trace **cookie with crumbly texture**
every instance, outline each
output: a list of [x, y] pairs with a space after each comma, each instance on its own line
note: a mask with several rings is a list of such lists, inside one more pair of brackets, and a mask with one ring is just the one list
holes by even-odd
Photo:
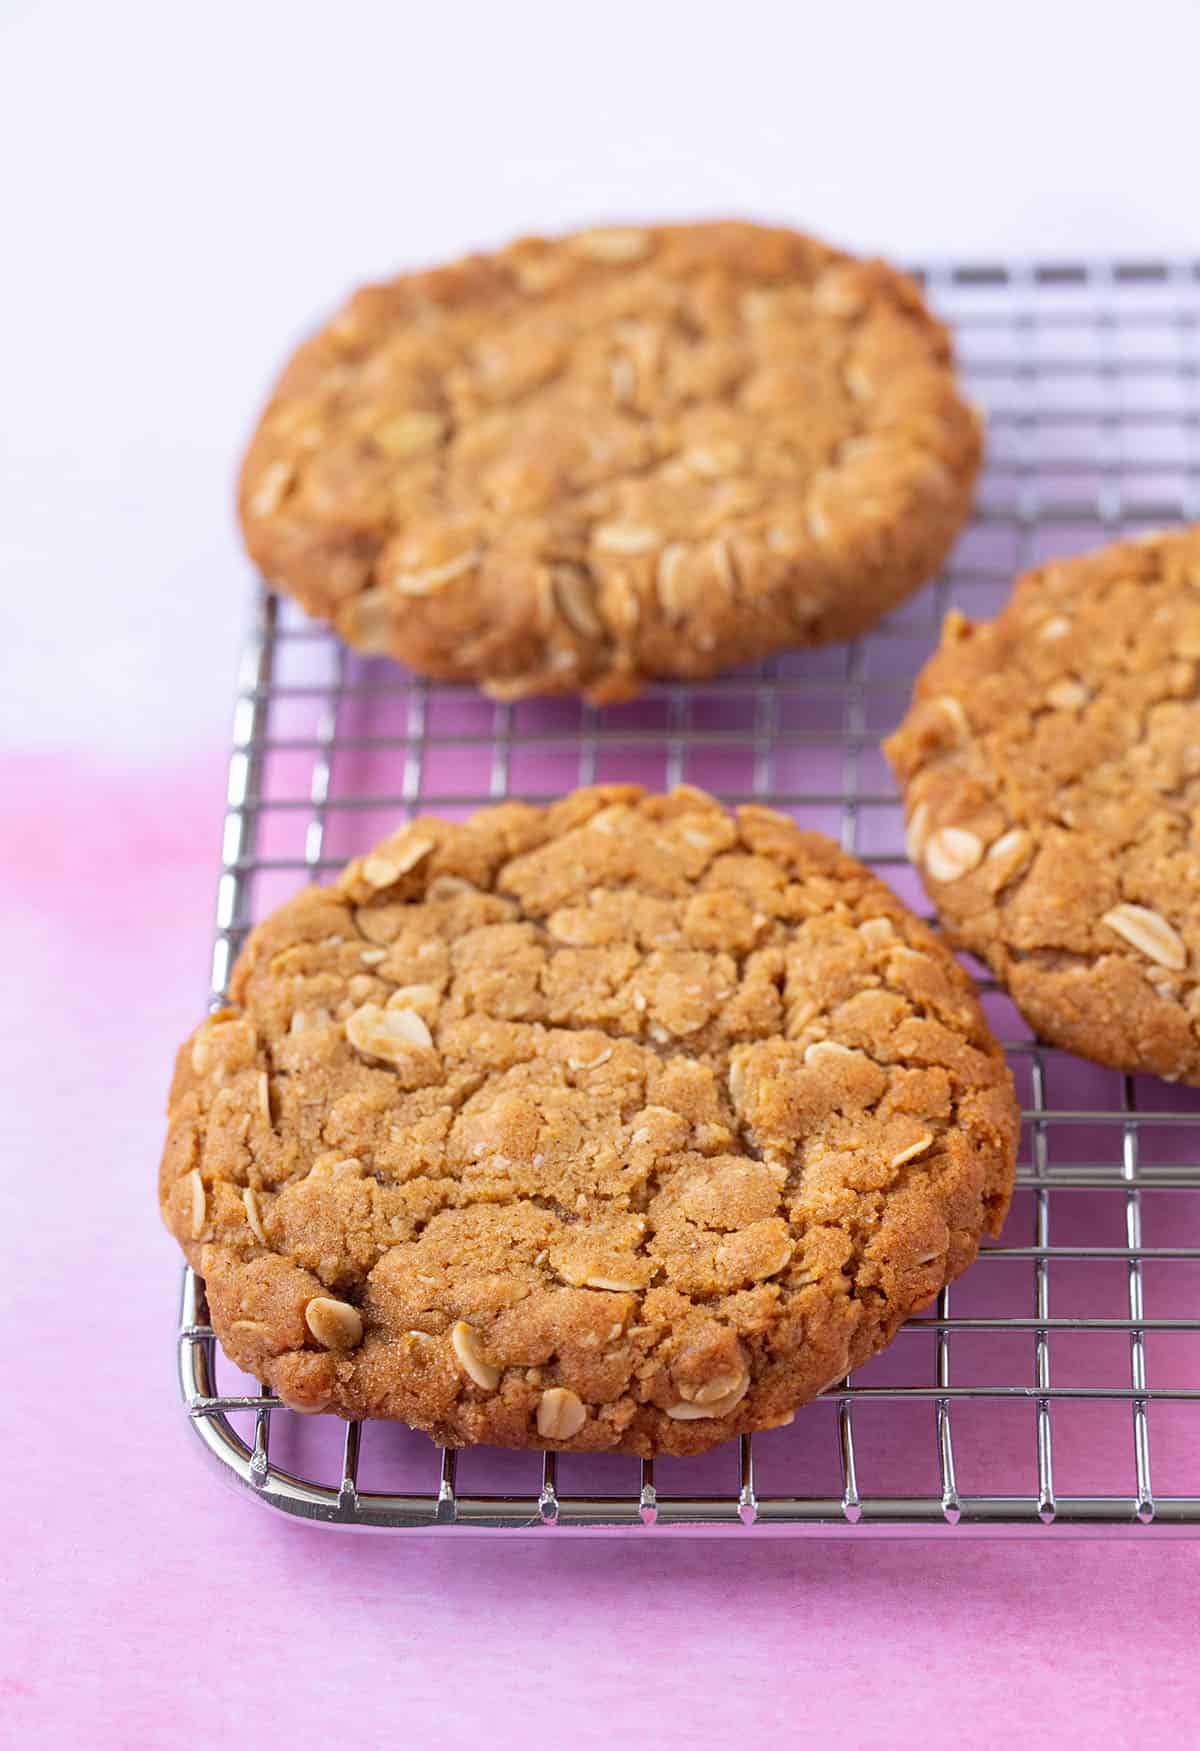
[[958, 393], [947, 331], [929, 313], [914, 282], [881, 261], [859, 261], [795, 232], [734, 222], [587, 231], [558, 239], [526, 238], [503, 250], [365, 288], [291, 360], [272, 396], [242, 467], [239, 509], [248, 549], [266, 578], [363, 650], [389, 655], [432, 677], [477, 682], [498, 699], [579, 690], [598, 703], [630, 697], [654, 677], [703, 677], [785, 647], [849, 638], [865, 630], [936, 571], [967, 514], [980, 453], [979, 421]]
[[730, 814], [690, 788], [663, 797], [616, 785], [583, 790], [545, 809], [508, 802], [458, 824], [420, 818], [349, 867], [330, 888], [301, 892], [253, 932], [233, 974], [229, 1006], [204, 1022], [178, 1055], [160, 1180], [163, 1217], [206, 1284], [213, 1326], [230, 1357], [300, 1409], [402, 1419], [442, 1442], [693, 1454], [735, 1434], [789, 1422], [795, 1407], [865, 1360], [974, 1258], [982, 1231], [997, 1232], [1011, 1193], [1017, 1118], [1010, 1078], [964, 971], [886, 887], [829, 841], [762, 807]]
[[1155, 535], [1048, 565], [1021, 578], [1001, 615], [985, 625], [950, 616], [939, 649], [918, 680], [911, 711], [885, 748], [905, 795], [909, 849], [951, 939], [988, 964], [1043, 1039], [1111, 1067], [1200, 1082], [1200, 527]]

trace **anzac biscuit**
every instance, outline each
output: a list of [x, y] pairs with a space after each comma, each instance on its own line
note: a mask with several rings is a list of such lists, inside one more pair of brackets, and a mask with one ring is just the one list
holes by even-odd
[[910, 714], [885, 747], [905, 795], [909, 848], [952, 941], [988, 964], [1042, 1038], [1104, 1065], [1200, 1082], [1200, 528], [1120, 543], [1024, 575], [998, 619], [979, 625], [951, 615], [939, 650], [920, 676]]
[[405, 1420], [441, 1442], [691, 1454], [737, 1434], [790, 1421], [795, 1408], [871, 1355], [974, 1258], [981, 1233], [998, 1231], [1011, 1193], [1017, 1118], [1010, 1079], [964, 971], [885, 886], [830, 842], [761, 807], [729, 814], [694, 789], [657, 797], [615, 785], [581, 791], [545, 809], [508, 802], [458, 824], [420, 818], [349, 867], [331, 887], [300, 893], [253, 932], [234, 972], [229, 1007], [205, 1020], [178, 1056], [160, 1181], [163, 1217], [206, 1284], [213, 1325], [228, 1355], [299, 1409]]
[[654, 677], [700, 678], [782, 648], [853, 637], [870, 626], [936, 571], [966, 516], [980, 453], [979, 424], [957, 389], [949, 340], [911, 280], [880, 261], [859, 261], [794, 232], [736, 223], [592, 230], [556, 240], [524, 239], [503, 250], [365, 288], [288, 364], [243, 463], [239, 506], [247, 547], [266, 578], [363, 650], [390, 655], [429, 676], [477, 682], [497, 698], [576, 690], [599, 702], [630, 697]]

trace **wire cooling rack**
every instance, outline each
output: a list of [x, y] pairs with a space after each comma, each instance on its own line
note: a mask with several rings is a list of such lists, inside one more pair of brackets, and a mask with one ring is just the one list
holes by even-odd
[[[725, 1530], [860, 1537], [874, 1532], [1187, 1531], [1200, 1520], [1200, 1093], [1106, 1071], [1036, 1042], [996, 987], [983, 983], [985, 1009], [1008, 1050], [1025, 1113], [1017, 1195], [1003, 1237], [880, 1357], [779, 1429], [686, 1461], [439, 1449], [399, 1425], [297, 1417], [232, 1368], [212, 1339], [201, 1281], [186, 1272], [178, 1340], [180, 1380], [190, 1425], [224, 1474], [269, 1506], [314, 1522], [373, 1529]], [[459, 815], [507, 794], [538, 800], [590, 781], [693, 782], [732, 802], [761, 799], [836, 837], [926, 910], [904, 856], [901, 810], [879, 753], [950, 605], [976, 617], [997, 610], [1015, 572], [1042, 559], [1159, 525], [1200, 519], [1200, 262], [946, 266], [921, 273], [932, 301], [955, 324], [966, 384], [989, 415], [989, 456], [976, 515], [942, 576], [863, 642], [780, 658], [700, 685], [660, 685], [632, 704], [600, 711], [569, 700], [499, 705], [350, 652], [287, 605], [260, 594], [239, 678], [211, 976], [215, 1003], [250, 923], [305, 881], [319, 880], [418, 810]]]

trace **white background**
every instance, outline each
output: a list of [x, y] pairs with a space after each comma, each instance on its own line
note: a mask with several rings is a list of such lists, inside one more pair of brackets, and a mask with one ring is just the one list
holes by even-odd
[[103, 753], [164, 752], [223, 737], [247, 580], [231, 523], [231, 477], [258, 403], [286, 349], [358, 280], [532, 230], [602, 219], [729, 213], [789, 221], [857, 248], [915, 257], [1200, 253], [1200, 4], [1164, 0], [820, 4], [632, 0], [287, 4], [272, 1], [37, 4], [0, 0], [0, 247], [0, 465], [0, 733], [16, 744], [86, 743]]

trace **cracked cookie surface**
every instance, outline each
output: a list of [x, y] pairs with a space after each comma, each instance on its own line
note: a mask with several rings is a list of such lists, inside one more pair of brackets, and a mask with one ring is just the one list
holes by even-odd
[[577, 690], [600, 702], [629, 697], [654, 676], [701, 677], [783, 647], [848, 638], [864, 630], [935, 572], [966, 516], [980, 452], [979, 422], [958, 394], [947, 332], [927, 311], [915, 283], [880, 261], [858, 261], [797, 233], [735, 222], [599, 230], [553, 240], [526, 238], [501, 251], [365, 288], [293, 358], [276, 388], [243, 465], [239, 506], [247, 546], [265, 576], [361, 649], [390, 655], [431, 676], [477, 681], [498, 698]]
[[964, 971], [886, 887], [829, 841], [762, 807], [729, 814], [704, 793], [611, 786], [580, 791], [547, 808], [505, 803], [459, 824], [421, 818], [348, 867], [332, 887], [300, 893], [253, 932], [232, 977], [230, 1007], [207, 1019], [178, 1054], [160, 1182], [163, 1216], [206, 1285], [213, 1324], [229, 1356], [299, 1408], [406, 1420], [438, 1441], [691, 1454], [741, 1432], [788, 1422], [795, 1407], [874, 1353], [975, 1256], [981, 1232], [999, 1230], [1011, 1191], [1017, 1119], [1010, 1078]]
[[1149, 1072], [1200, 1084], [1200, 706], [1200, 529], [1192, 528], [1117, 544], [1022, 576], [1002, 614], [984, 625], [949, 616], [940, 648], [919, 678], [909, 714], [885, 748], [905, 795], [909, 849], [952, 940], [990, 965], [1036, 1031], [1048, 1041], [1117, 1069]]

